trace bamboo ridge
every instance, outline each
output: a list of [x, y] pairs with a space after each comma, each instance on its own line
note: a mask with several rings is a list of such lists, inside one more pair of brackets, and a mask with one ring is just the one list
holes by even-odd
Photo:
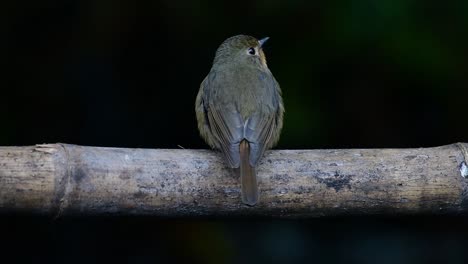
[[83, 214], [96, 215], [144, 215], [177, 217], [218, 216], [232, 216], [310, 217], [344, 215], [388, 214], [453, 214], [466, 213], [468, 209], [468, 171], [466, 163], [468, 144], [459, 143], [432, 148], [399, 149], [268, 150], [258, 168], [260, 200], [256, 206], [250, 207], [241, 203], [240, 182], [233, 170], [226, 167], [225, 162], [219, 153], [208, 150], [156, 149], [131, 149], [81, 146], [64, 144], [51, 144], [21, 147], [0, 147], [0, 213], [23, 212], [55, 216]]

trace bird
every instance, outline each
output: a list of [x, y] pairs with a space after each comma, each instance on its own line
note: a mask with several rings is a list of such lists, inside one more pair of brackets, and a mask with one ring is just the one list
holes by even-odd
[[256, 172], [256, 168], [265, 151], [275, 146], [279, 139], [283, 123], [284, 108], [280, 86], [269, 69], [263, 49], [263, 45], [270, 37], [263, 38], [259, 40], [249, 35], [236, 35], [225, 40], [217, 49], [211, 69], [201, 84], [195, 102], [195, 109], [199, 132], [201, 136], [209, 146], [222, 152], [228, 165], [240, 175], [242, 203], [252, 207], [259, 202], [259, 193]]

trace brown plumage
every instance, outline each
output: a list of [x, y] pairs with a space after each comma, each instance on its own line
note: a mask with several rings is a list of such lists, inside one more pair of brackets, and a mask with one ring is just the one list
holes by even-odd
[[255, 168], [266, 149], [273, 147], [278, 140], [282, 126], [284, 108], [282, 101], [280, 87], [268, 68], [262, 46], [266, 39], [258, 40], [253, 37], [244, 35], [239, 35], [226, 39], [218, 49], [211, 70], [202, 83], [196, 101], [196, 113], [200, 134], [211, 147], [221, 150], [231, 168], [239, 168], [242, 190], [242, 200], [245, 204], [253, 205], [258, 202], [258, 189]]

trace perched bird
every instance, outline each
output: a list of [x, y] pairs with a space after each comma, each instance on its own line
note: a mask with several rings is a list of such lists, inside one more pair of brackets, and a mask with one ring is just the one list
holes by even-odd
[[200, 134], [211, 147], [220, 150], [224, 155], [231, 168], [239, 168], [236, 172], [240, 173], [242, 197], [243, 203], [251, 206], [256, 204], [259, 198], [255, 168], [266, 149], [273, 147], [278, 141], [283, 122], [284, 109], [279, 85], [268, 68], [262, 47], [269, 37], [258, 40], [252, 36], [238, 35], [226, 39], [217, 50], [211, 70], [201, 84], [196, 100], [195, 110]]

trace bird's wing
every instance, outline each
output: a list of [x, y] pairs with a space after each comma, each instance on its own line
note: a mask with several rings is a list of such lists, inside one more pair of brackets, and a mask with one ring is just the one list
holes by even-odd
[[220, 143], [220, 148], [224, 154], [229, 164], [233, 168], [239, 167], [240, 163], [239, 144], [243, 137], [243, 124], [241, 115], [236, 111], [232, 109], [227, 108], [227, 109], [215, 106], [216, 105], [211, 104], [207, 113], [208, 118], [211, 128], [211, 132]]
[[[216, 72], [210, 72], [210, 73], [201, 84], [202, 85], [201, 89], [205, 89], [203, 95], [200, 101], [203, 107], [203, 119], [206, 125], [205, 127], [210, 135], [203, 136], [207, 139], [211, 135], [214, 139], [209, 139], [206, 141], [211, 141], [211, 145], [221, 150], [232, 168], [236, 168], [240, 166], [239, 144], [243, 137], [243, 124], [242, 117], [233, 104], [222, 103], [217, 96], [213, 96], [212, 93], [220, 88], [215, 85], [223, 85], [216, 81]], [[209, 84], [211, 89], [206, 89]]]
[[250, 144], [250, 165], [255, 166], [267, 147], [276, 129], [276, 118], [274, 114], [257, 114], [250, 117], [246, 125], [245, 130], [245, 137]]
[[272, 98], [267, 98], [273, 101], [268, 106], [270, 107], [260, 107], [256, 113], [249, 117], [245, 125], [244, 132], [244, 137], [250, 142], [250, 164], [255, 167], [262, 156], [265, 150], [274, 146], [279, 138], [280, 131], [282, 127], [282, 119], [284, 110], [279, 85], [276, 81], [273, 76], [266, 81], [269, 81], [271, 86], [274, 90]]

